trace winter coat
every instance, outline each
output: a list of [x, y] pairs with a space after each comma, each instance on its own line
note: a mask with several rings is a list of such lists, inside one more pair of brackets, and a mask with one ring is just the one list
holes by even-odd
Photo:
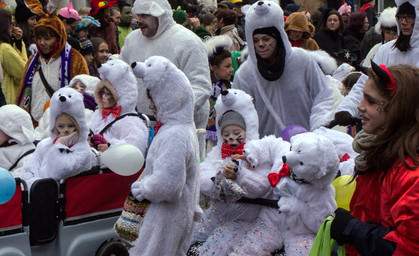
[[[152, 142], [147, 155], [144, 176], [139, 182], [139, 190], [141, 195], [151, 203], [146, 214], [137, 240], [134, 247], [130, 251], [130, 255], [136, 256], [151, 255], [185, 255], [190, 245], [194, 225], [193, 221], [197, 213], [201, 211], [198, 204], [199, 198], [199, 158], [198, 143], [193, 119], [194, 97], [189, 81], [185, 75], [164, 57], [155, 56], [147, 59], [144, 65], [146, 71], [143, 85], [150, 90], [150, 94], [157, 109], [157, 119], [162, 125]], [[162, 65], [164, 69], [159, 69]]]
[[[184, 72], [190, 82], [195, 97], [194, 117], [196, 128], [205, 129], [208, 120], [209, 108], [208, 98], [211, 92], [211, 84], [209, 66], [205, 47], [201, 39], [192, 32], [181, 25], [175, 23], [172, 17], [173, 13], [169, 3], [165, 0], [146, 0], [144, 1], [137, 1], [133, 8], [132, 12], [135, 14], [145, 13], [150, 15], [150, 4], [156, 4], [162, 9], [162, 13], [154, 14], [158, 19], [158, 28], [156, 34], [150, 38], [143, 36], [141, 30], [138, 29], [129, 34], [126, 38], [124, 47], [122, 48], [120, 58], [129, 64], [138, 61], [144, 61], [151, 56], [163, 56], [168, 59]], [[143, 113], [152, 114], [149, 108], [149, 101], [146, 96], [145, 88], [141, 79], [137, 79], [138, 85], [138, 93], [137, 110]], [[200, 143], [200, 150], [204, 150], [205, 140], [205, 132], [199, 137]], [[200, 156], [203, 157], [202, 151]]]
[[[350, 236], [359, 252], [357, 254], [353, 247], [348, 246], [347, 255], [360, 255], [360, 251], [367, 255], [419, 255], [419, 239], [416, 234], [419, 229], [419, 209], [418, 205], [419, 189], [419, 167], [414, 170], [410, 170], [401, 164], [396, 164], [386, 172], [378, 171], [368, 171], [359, 175], [356, 180], [357, 184], [350, 204], [351, 214], [362, 222], [358, 222], [350, 232]], [[392, 241], [396, 244], [394, 252], [387, 247], [382, 246], [383, 240], [386, 240], [385, 245]], [[406, 159], [407, 163], [412, 166], [413, 164], [411, 159]]]
[[344, 32], [344, 42], [346, 47], [350, 52], [350, 53], [354, 54], [358, 57], [357, 58], [355, 62], [358, 64], [361, 62], [361, 43], [365, 33], [361, 33], [358, 31], [351, 30], [347, 28]]
[[[87, 141], [88, 129], [85, 115], [82, 95], [73, 89], [69, 88], [61, 88], [55, 93], [51, 99], [50, 112], [50, 128], [49, 130], [50, 136], [38, 143], [35, 151], [25, 164], [19, 177], [26, 181], [29, 188], [37, 179], [44, 178], [52, 178], [57, 181], [71, 177], [76, 175], [91, 168], [91, 150]], [[57, 142], [58, 134], [55, 125], [57, 117], [64, 113], [73, 117], [77, 123], [78, 129], [78, 139], [68, 146]]]
[[330, 55], [336, 59], [337, 59], [337, 53], [341, 50], [345, 48], [345, 45], [343, 37], [339, 32], [335, 31], [325, 30], [327, 31], [320, 30], [315, 34], [314, 39], [317, 43], [319, 46], [319, 48], [325, 51]]
[[[261, 136], [275, 134], [278, 138], [286, 126], [293, 124], [298, 124], [309, 130], [313, 130], [327, 123], [331, 120], [334, 99], [332, 89], [328, 86], [324, 76], [318, 65], [308, 52], [302, 49], [291, 46], [284, 28], [283, 13], [280, 7], [273, 2], [269, 2], [269, 5], [260, 5], [254, 4], [247, 13], [246, 18], [246, 38], [248, 38], [249, 57], [240, 67], [235, 74], [233, 88], [242, 89], [254, 98], [254, 102], [259, 118], [259, 132]], [[285, 51], [285, 66], [282, 74], [276, 81], [268, 81], [261, 74], [258, 68], [256, 55], [252, 39], [254, 29], [275, 26], [279, 32]], [[257, 14], [257, 10], [261, 11]]]
[[[28, 113], [12, 103], [1, 107], [0, 110], [0, 118], [3, 122], [0, 122], [0, 130], [11, 138], [8, 142], [10, 146], [0, 146], [0, 167], [1, 167], [12, 172], [15, 177], [19, 177], [21, 170], [25, 163], [29, 159], [29, 155], [23, 156], [25, 153], [35, 149], [35, 145], [33, 144], [34, 138], [34, 131], [31, 119]], [[10, 168], [16, 163], [17, 163], [16, 167], [12, 170]], [[18, 163], [18, 159], [20, 159]]]
[[[419, 15], [416, 15], [415, 22], [410, 40], [411, 49], [405, 52], [401, 52], [398, 48], [394, 47], [396, 39], [388, 42], [382, 45], [377, 52], [373, 60], [377, 65], [383, 64], [387, 66], [391, 66], [395, 65], [404, 64], [412, 65], [418, 67], [419, 67]], [[359, 116], [360, 114], [359, 109], [358, 111], [357, 106], [361, 101], [363, 97], [363, 88], [366, 81], [368, 77], [363, 74], [353, 87], [350, 92], [345, 98], [340, 105], [336, 110], [336, 112], [345, 111], [349, 112], [353, 116]], [[415, 8], [416, 14], [419, 14], [419, 4], [414, 0], [407, 1], [405, 0], [398, 0], [396, 2], [398, 6], [405, 2], [410, 2]]]
[[15, 102], [16, 96], [18, 89], [19, 83], [22, 77], [27, 59], [26, 52], [24, 44], [22, 45], [23, 51], [19, 51], [14, 47], [7, 43], [0, 43], [0, 62], [2, 67], [3, 73], [3, 80], [1, 83], [3, 93], [4, 93], [7, 104], [12, 104]]

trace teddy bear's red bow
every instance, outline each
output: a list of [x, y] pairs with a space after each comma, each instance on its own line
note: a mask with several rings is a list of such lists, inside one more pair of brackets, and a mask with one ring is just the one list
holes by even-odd
[[281, 169], [280, 169], [278, 173], [271, 173], [268, 175], [268, 179], [272, 187], [275, 187], [279, 182], [282, 177], [287, 176], [289, 175], [290, 171], [290, 169], [288, 165], [284, 163]]

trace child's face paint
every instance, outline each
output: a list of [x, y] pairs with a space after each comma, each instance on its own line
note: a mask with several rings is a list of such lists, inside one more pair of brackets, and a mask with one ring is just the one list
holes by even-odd
[[237, 125], [228, 125], [222, 130], [222, 135], [224, 142], [234, 148], [244, 142], [245, 142], [246, 136], [246, 132], [244, 129]]
[[105, 108], [112, 108], [116, 106], [116, 103], [114, 98], [112, 94], [107, 88], [103, 88], [102, 91], [102, 107]]

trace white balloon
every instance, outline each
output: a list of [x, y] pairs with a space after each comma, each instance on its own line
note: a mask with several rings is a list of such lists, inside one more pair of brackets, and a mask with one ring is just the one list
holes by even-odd
[[144, 157], [141, 151], [136, 147], [130, 144], [122, 144], [114, 146], [109, 148], [101, 154], [101, 162], [114, 172], [122, 176], [129, 176], [134, 174], [138, 172], [143, 167], [144, 163]]

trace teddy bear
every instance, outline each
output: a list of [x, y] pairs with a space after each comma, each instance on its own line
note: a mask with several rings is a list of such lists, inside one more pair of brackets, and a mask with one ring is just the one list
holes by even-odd
[[268, 254], [279, 248], [283, 247], [287, 255], [308, 255], [319, 227], [327, 216], [332, 215], [337, 206], [334, 197], [335, 192], [332, 183], [337, 173], [339, 165], [339, 159], [332, 141], [323, 136], [312, 132], [307, 132], [291, 136], [291, 144], [273, 136], [267, 136], [259, 140], [250, 142], [245, 146], [244, 153], [252, 168], [270, 162], [275, 172], [268, 175], [266, 181], [270, 183], [277, 202], [278, 208], [266, 208], [261, 211], [253, 228], [245, 237], [239, 245], [234, 248], [234, 253], [229, 255], [263, 255]]
[[284, 216], [281, 220], [281, 229], [286, 255], [293, 255], [308, 254], [317, 232], [326, 217], [332, 215], [334, 211], [337, 207], [335, 199], [335, 191], [332, 182], [337, 174], [339, 166], [339, 159], [335, 148], [332, 142], [324, 136], [315, 133], [309, 132], [296, 135], [291, 138], [291, 149], [282, 157], [284, 164], [279, 173], [271, 173], [268, 177], [271, 184], [274, 188], [274, 193], [280, 197], [278, 202], [279, 214]]

